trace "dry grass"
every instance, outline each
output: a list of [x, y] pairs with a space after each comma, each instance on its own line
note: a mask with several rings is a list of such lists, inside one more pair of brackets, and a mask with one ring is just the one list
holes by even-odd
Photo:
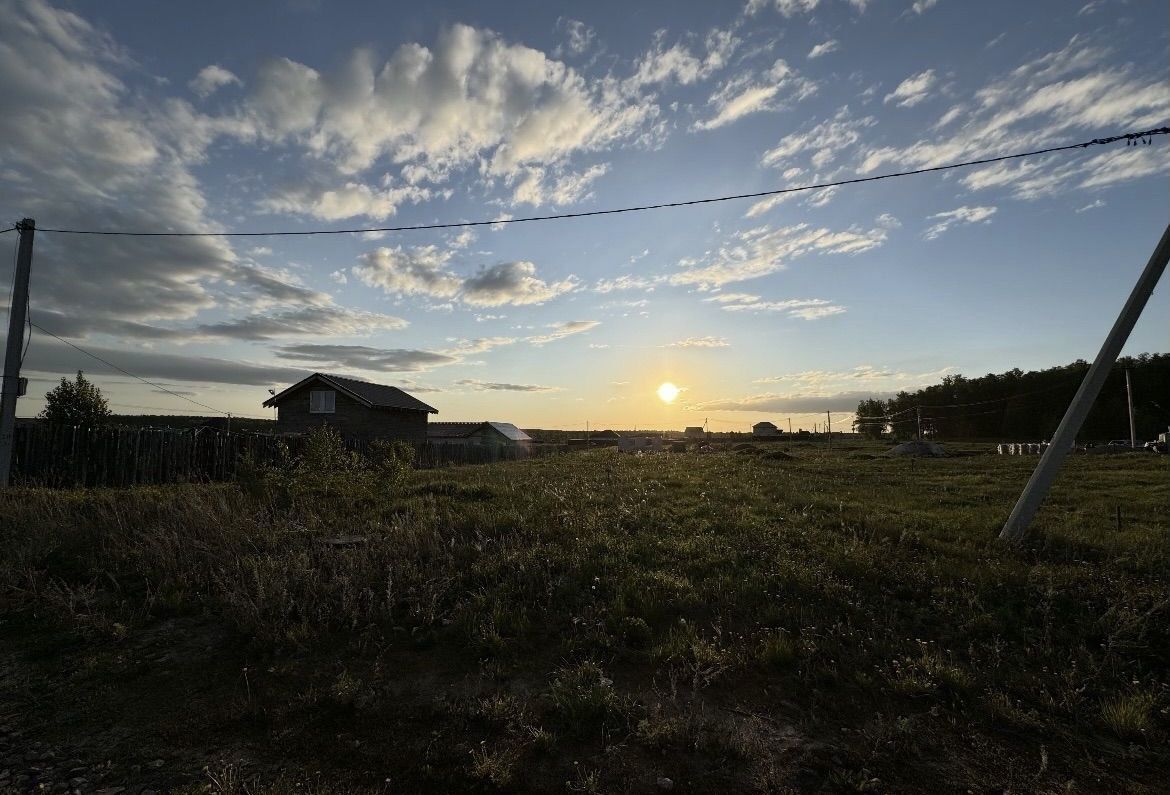
[[[856, 458], [866, 447], [824, 452], [795, 446], [783, 457], [741, 452], [633, 457], [598, 451], [565, 458], [375, 478], [253, 481], [246, 490], [230, 485], [67, 492], [16, 489], [0, 495], [3, 608], [0, 641], [27, 650], [10, 663], [51, 683], [54, 703], [82, 703], [69, 725], [46, 721], [41, 730], [60, 739], [96, 730], [102, 714], [138, 699], [173, 700], [180, 683], [199, 680], [203, 700], [174, 726], [138, 712], [136, 731], [197, 753], [203, 733], [265, 752], [282, 765], [309, 772], [327, 768], [358, 791], [378, 791], [387, 778], [407, 790], [651, 791], [664, 774], [691, 791], [931, 791], [994, 787], [1041, 791], [1073, 786], [1155, 792], [1167, 766], [1166, 506], [1170, 489], [1163, 460], [1133, 456], [1071, 460], [1028, 549], [1002, 548], [994, 535], [1034, 461], [986, 456], [924, 461]], [[176, 647], [174, 672], [144, 669], [134, 661], [148, 640], [152, 649]], [[277, 792], [293, 776], [216, 784], [222, 792]], [[223, 639], [197, 643], [159, 628], [170, 619]], [[1121, 504], [1125, 522], [1118, 533], [1113, 508]], [[1098, 748], [1090, 765], [1079, 748]]]

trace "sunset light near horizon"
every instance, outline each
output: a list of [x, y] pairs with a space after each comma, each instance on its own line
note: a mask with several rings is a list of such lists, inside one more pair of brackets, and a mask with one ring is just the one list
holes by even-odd
[[[795, 2], [590, 4], [563, 6], [458, 3], [412, 7], [408, 26], [392, 6], [360, 2], [339, 15], [317, 2], [231, 5], [232, 26], [200, 4], [28, 0], [10, 5], [0, 49], [13, 54], [0, 74], [0, 96], [8, 97], [0, 187], [4, 224], [28, 217], [38, 225], [30, 307], [34, 329], [23, 366], [30, 383], [17, 414], [34, 417], [48, 388], [80, 369], [100, 386], [116, 413], [271, 418], [262, 401], [316, 371], [400, 388], [435, 408], [438, 421], [500, 420], [528, 428], [580, 427], [588, 416], [613, 427], [683, 428], [709, 417], [718, 427], [746, 429], [758, 421], [848, 427], [861, 399], [884, 399], [956, 376], [1060, 365], [1094, 355], [1165, 221], [1170, 144], [1111, 145], [870, 183], [626, 213], [609, 210], [825, 184], [1053, 147], [1164, 124], [1169, 95], [1163, 71], [1167, 23], [1165, 3], [983, 3]], [[1164, 350], [1170, 304], [1163, 284], [1133, 331], [1125, 353]], [[210, 231], [209, 237], [125, 237], [56, 234], [53, 230]], [[526, 217], [601, 212], [605, 215], [520, 223]]]

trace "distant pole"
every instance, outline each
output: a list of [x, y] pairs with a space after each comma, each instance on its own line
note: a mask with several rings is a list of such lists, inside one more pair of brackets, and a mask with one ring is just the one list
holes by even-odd
[[921, 407], [916, 408], [917, 426], [917, 437], [918, 441], [922, 442], [922, 434], [921, 411]]
[[792, 428], [791, 417], [787, 417], [788, 427], [788, 431], [791, 436], [792, 433]]
[[35, 219], [25, 218], [17, 227], [19, 234], [18, 252], [9, 315], [9, 324], [2, 384], [0, 388], [0, 488], [9, 486], [13, 451], [16, 403], [22, 391], [20, 373], [29, 295], [29, 280], [31, 268], [35, 223]]
[[828, 440], [828, 449], [830, 452], [832, 448], [831, 425], [831, 415], [829, 411], [826, 411], [826, 415], [827, 419], [826, 429]]
[[1137, 448], [1137, 439], [1136, 435], [1131, 378], [1131, 371], [1127, 368], [1125, 372], [1129, 419], [1131, 449]]
[[1165, 270], [1170, 254], [1170, 225], [1168, 225], [1150, 259], [1145, 267], [1058, 427], [999, 535], [999, 539], [1018, 543], [1022, 541], [1035, 514], [1045, 497], [1095, 400], [1099, 394], [1119, 354], [1149, 298]]

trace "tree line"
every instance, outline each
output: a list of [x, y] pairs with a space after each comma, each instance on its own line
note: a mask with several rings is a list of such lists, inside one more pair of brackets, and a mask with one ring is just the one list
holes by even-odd
[[[1050, 439], [1088, 370], [1089, 362], [1078, 360], [1066, 365], [1025, 372], [1017, 368], [1003, 373], [970, 378], [959, 375], [946, 376], [942, 382], [913, 392], [902, 391], [887, 400], [873, 399], [861, 400], [857, 410], [858, 429], [873, 438], [889, 432], [898, 438], [913, 438], [918, 432], [920, 415], [923, 435], [935, 438], [1041, 440]], [[1139, 441], [1156, 438], [1170, 424], [1170, 354], [1147, 354], [1119, 358], [1083, 426], [1079, 437], [1086, 440], [1129, 439], [1129, 425], [1125, 374], [1128, 369], [1132, 383], [1136, 431]]]

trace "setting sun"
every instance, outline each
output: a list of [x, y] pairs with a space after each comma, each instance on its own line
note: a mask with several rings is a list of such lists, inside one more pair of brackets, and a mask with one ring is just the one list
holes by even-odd
[[665, 403], [672, 403], [677, 397], [680, 391], [673, 383], [665, 382], [658, 387], [657, 392], [658, 397]]

